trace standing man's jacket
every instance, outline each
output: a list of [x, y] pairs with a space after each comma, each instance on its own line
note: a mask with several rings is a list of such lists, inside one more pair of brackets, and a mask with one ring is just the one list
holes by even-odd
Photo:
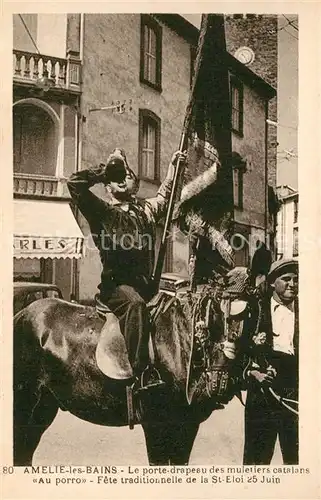
[[[273, 386], [281, 395], [289, 392], [297, 397], [298, 387], [298, 372], [299, 324], [298, 299], [293, 302], [294, 320], [294, 333], [293, 340], [294, 354], [290, 355], [273, 348], [273, 342], [274, 336], [271, 309], [271, 295], [267, 293], [262, 302], [262, 315], [259, 325], [258, 332], [266, 332], [266, 341], [261, 344], [256, 343], [259, 335], [254, 335], [249, 340], [248, 353], [253, 367], [260, 371], [265, 372], [270, 365], [276, 370], [277, 374]], [[256, 382], [246, 377], [250, 389], [255, 389]]]
[[107, 300], [116, 285], [129, 285], [136, 289], [144, 299], [148, 297], [151, 274], [153, 270], [155, 257], [154, 253], [157, 223], [162, 219], [165, 214], [172, 186], [172, 180], [166, 178], [158, 190], [156, 197], [144, 200], [138, 200], [133, 197], [127, 202], [108, 202], [95, 195], [89, 188], [103, 181], [104, 163], [98, 167], [74, 173], [70, 178], [67, 184], [73, 201], [86, 219], [89, 224], [94, 242], [99, 251], [103, 268], [99, 287], [100, 291], [100, 298], [103, 302]]

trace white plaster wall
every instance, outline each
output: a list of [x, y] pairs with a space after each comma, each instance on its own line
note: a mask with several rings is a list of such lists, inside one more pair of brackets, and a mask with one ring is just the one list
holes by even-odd
[[37, 33], [37, 44], [39, 49], [42, 54], [66, 58], [66, 45], [67, 23], [67, 14], [38, 14]]

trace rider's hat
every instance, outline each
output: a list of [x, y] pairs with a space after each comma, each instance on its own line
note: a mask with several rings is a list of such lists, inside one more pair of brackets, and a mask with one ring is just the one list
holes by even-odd
[[289, 273], [298, 273], [298, 261], [294, 259], [281, 259], [272, 263], [270, 270], [267, 277], [269, 283], [273, 283], [276, 279], [277, 278], [284, 274]]

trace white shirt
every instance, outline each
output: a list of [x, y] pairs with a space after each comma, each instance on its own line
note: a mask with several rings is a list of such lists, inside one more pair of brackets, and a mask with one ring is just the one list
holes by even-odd
[[273, 335], [273, 348], [275, 351], [279, 351], [283, 352], [287, 354], [294, 355], [294, 348], [293, 343], [295, 320], [294, 316], [294, 312], [284, 305], [280, 304], [272, 296], [271, 301], [271, 312]]

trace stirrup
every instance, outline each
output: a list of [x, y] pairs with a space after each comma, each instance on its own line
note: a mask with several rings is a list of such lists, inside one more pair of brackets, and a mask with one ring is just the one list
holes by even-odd
[[136, 406], [135, 401], [136, 387], [138, 381], [137, 377], [132, 384], [126, 386], [126, 392], [127, 412], [129, 429], [131, 430], [134, 429], [135, 424], [139, 422], [140, 420], [140, 415], [138, 411], [138, 407], [137, 409]]
[[[137, 390], [138, 392], [145, 391], [152, 389], [164, 387], [166, 384], [162, 379], [160, 374], [157, 368], [148, 365], [144, 370], [141, 375], [140, 380], [140, 385]], [[146, 377], [149, 371], [153, 372], [152, 373], [152, 380], [149, 380], [145, 381], [145, 375]]]

